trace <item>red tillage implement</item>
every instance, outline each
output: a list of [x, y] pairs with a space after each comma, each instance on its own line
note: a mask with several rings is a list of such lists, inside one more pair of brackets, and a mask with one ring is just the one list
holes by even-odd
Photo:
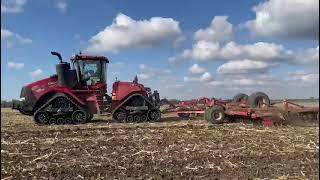
[[[260, 92], [256, 92], [258, 93], [254, 93], [250, 96], [245, 97], [241, 99], [234, 99], [231, 101], [212, 99], [206, 98], [202, 98], [196, 101], [182, 102], [176, 105], [168, 103], [171, 107], [163, 113], [174, 115], [185, 118], [192, 116], [198, 116], [203, 115], [206, 120], [211, 123], [216, 124], [220, 124], [226, 122], [237, 122], [239, 121], [244, 122], [251, 121], [261, 123], [266, 126], [269, 126], [277, 124], [289, 124], [292, 119], [298, 119], [304, 121], [310, 121], [319, 120], [319, 108], [308, 108], [285, 100], [283, 103], [283, 107], [278, 107], [271, 105], [268, 96]], [[239, 98], [239, 95], [234, 96]]]

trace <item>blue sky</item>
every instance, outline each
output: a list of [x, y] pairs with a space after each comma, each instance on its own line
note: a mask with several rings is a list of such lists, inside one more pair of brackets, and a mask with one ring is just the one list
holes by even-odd
[[184, 1], [150, 1], [146, 0], [132, 1], [117, 0], [111, 1], [98, 0], [90, 2], [82, 0], [3, 0], [1, 6], [1, 99], [8, 99], [17, 98], [23, 85], [45, 77], [54, 74], [57, 59], [49, 53], [53, 50], [60, 52], [65, 59], [69, 59], [72, 55], [81, 51], [91, 54], [106, 55], [110, 60], [108, 71], [108, 84], [109, 90], [115, 78], [125, 81], [131, 81], [137, 73], [141, 83], [159, 90], [161, 97], [185, 99], [204, 96], [228, 98], [240, 91], [248, 94], [261, 90], [269, 94], [273, 98], [307, 98], [311, 96], [319, 97], [319, 50], [318, 46], [319, 30], [319, 0], [308, 0], [303, 3], [294, 0], [246, 1], [239, 3], [230, 0], [220, 1], [198, 1], [194, 0]]

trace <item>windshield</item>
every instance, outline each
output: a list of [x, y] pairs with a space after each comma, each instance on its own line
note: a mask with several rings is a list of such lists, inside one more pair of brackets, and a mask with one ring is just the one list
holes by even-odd
[[104, 61], [82, 60], [76, 60], [74, 64], [74, 68], [77, 70], [78, 78], [82, 85], [87, 86], [92, 86], [98, 84], [96, 83], [101, 83], [105, 82], [105, 74], [106, 64]]

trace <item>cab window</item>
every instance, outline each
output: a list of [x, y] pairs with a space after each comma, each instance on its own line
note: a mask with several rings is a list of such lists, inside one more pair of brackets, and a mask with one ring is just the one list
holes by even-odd
[[97, 83], [101, 83], [105, 82], [106, 76], [105, 70], [106, 72], [106, 64], [104, 61], [88, 60], [78, 60], [73, 62], [73, 68], [76, 69], [78, 77], [78, 79], [80, 82], [82, 86], [93, 86], [97, 84]]

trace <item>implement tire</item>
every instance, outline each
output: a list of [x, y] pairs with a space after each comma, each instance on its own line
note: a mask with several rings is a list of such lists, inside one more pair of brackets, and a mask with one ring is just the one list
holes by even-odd
[[207, 109], [204, 114], [205, 120], [209, 122], [209, 123], [216, 124], [220, 124], [224, 122], [225, 115], [225, 111], [223, 107], [221, 106], [214, 106], [212, 107]]
[[238, 103], [242, 101], [245, 101], [246, 102], [248, 98], [248, 95], [243, 93], [238, 93], [240, 94], [237, 94], [233, 97], [232, 102]]
[[270, 105], [270, 100], [269, 98], [265, 93], [261, 92], [256, 92], [252, 94], [251, 94], [248, 99], [248, 102], [247, 102], [250, 107], [253, 108], [269, 107]]

